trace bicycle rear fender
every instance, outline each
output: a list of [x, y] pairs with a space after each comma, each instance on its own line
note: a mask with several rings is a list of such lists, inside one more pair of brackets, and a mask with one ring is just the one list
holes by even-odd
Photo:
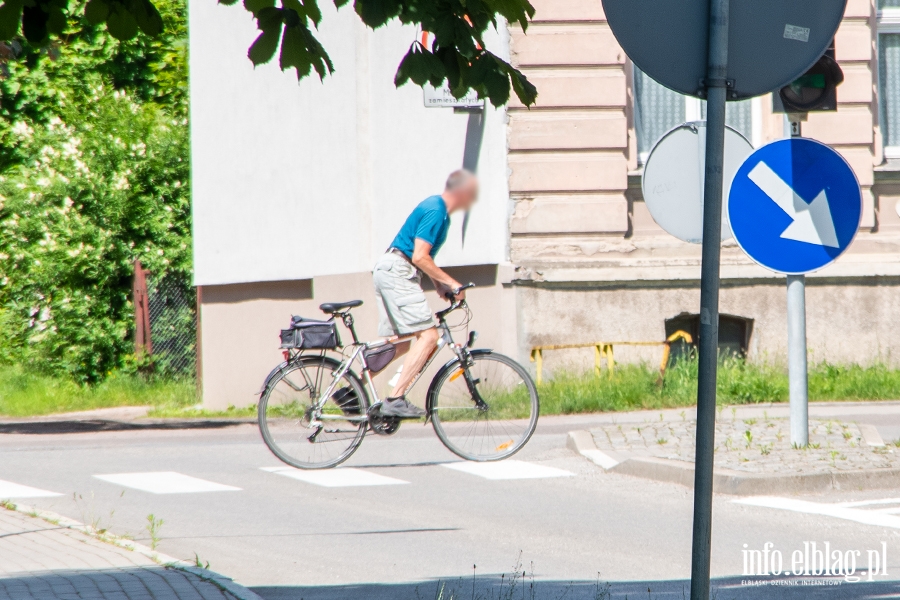
[[268, 387], [271, 380], [286, 367], [290, 364], [286, 361], [284, 361], [273, 369], [266, 377], [261, 388], [258, 390], [257, 395], [262, 395]]
[[[434, 403], [436, 399], [436, 384], [446, 372], [457, 367], [459, 363], [459, 359], [455, 357], [442, 366], [432, 380], [427, 393], [426, 406], [427, 415], [426, 418], [426, 424], [430, 419]], [[479, 355], [489, 355], [493, 353], [493, 350], [487, 349], [476, 349], [474, 350], [469, 350], [469, 354], [474, 356]]]

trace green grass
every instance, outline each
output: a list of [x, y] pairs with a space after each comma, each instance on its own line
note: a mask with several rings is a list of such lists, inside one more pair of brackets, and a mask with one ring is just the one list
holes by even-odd
[[[557, 372], [539, 387], [543, 414], [570, 414], [590, 412], [607, 412], [692, 406], [696, 403], [697, 365], [695, 361], [682, 361], [669, 368], [662, 385], [658, 384], [658, 370], [646, 365], [619, 365], [610, 380], [605, 372], [599, 377], [590, 373]], [[811, 401], [879, 400], [900, 400], [900, 371], [880, 364], [868, 367], [822, 364], [811, 366], [809, 374], [809, 396]], [[789, 396], [787, 370], [776, 365], [749, 363], [738, 360], [725, 360], [720, 365], [717, 384], [717, 399], [720, 404], [746, 404], [787, 401]]]
[[0, 416], [20, 417], [125, 406], [151, 406], [166, 410], [175, 410], [197, 404], [198, 400], [195, 383], [189, 380], [177, 381], [147, 378], [137, 375], [114, 374], [102, 383], [94, 386], [82, 386], [70, 380], [32, 373], [18, 366], [0, 366]]
[[196, 404], [200, 401], [195, 398], [190, 406], [186, 406], [182, 404], [170, 403], [154, 406], [148, 413], [148, 418], [227, 418], [238, 419], [251, 418], [255, 419], [257, 415], [257, 407], [255, 403], [247, 407], [237, 408], [233, 405], [224, 410], [213, 411], [201, 408]]
[[[81, 386], [69, 380], [32, 373], [18, 366], [0, 366], [0, 416], [22, 417], [123, 406], [151, 406], [150, 417], [212, 417], [251, 418], [255, 416], [255, 406], [213, 412], [197, 408], [198, 400], [195, 383], [191, 380], [175, 381], [124, 374], [115, 374], [96, 386]], [[675, 363], [667, 372], [662, 386], [658, 385], [658, 371], [649, 365], [618, 365], [611, 380], [605, 372], [598, 378], [592, 373], [556, 372], [539, 387], [543, 414], [566, 414], [656, 409], [692, 406], [696, 402], [697, 368], [695, 360]], [[900, 371], [883, 365], [865, 367], [822, 364], [811, 366], [809, 377], [809, 394], [812, 401], [879, 400], [900, 399]], [[788, 401], [788, 384], [786, 369], [777, 365], [748, 363], [737, 360], [724, 360], [720, 367], [718, 378], [718, 402], [730, 405]]]

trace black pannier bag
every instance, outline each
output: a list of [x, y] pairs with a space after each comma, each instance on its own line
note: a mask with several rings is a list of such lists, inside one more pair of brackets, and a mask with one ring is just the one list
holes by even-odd
[[341, 340], [334, 321], [323, 321], [309, 320], [298, 316], [293, 316], [290, 329], [281, 330], [281, 349], [334, 349], [341, 345]]
[[386, 368], [396, 355], [396, 345], [387, 342], [386, 344], [366, 349], [364, 352], [366, 363], [373, 373], [377, 373]]

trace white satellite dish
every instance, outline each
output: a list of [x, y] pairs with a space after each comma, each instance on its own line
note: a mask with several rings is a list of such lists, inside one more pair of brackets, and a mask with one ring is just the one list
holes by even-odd
[[[670, 234], [688, 243], [702, 243], [705, 150], [706, 144], [706, 123], [701, 121], [682, 124], [664, 135], [655, 146], [645, 164], [642, 185], [643, 196], [649, 211], [657, 224]], [[727, 194], [736, 173], [744, 161], [753, 151], [753, 145], [734, 129], [726, 126], [725, 137], [724, 178], [724, 191], [723, 206], [727, 206]], [[732, 235], [726, 212], [723, 210], [722, 240], [729, 240]]]

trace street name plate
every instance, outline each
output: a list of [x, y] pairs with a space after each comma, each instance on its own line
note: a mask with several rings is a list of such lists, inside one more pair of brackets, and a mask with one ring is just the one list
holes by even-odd
[[[743, 99], [764, 94], [789, 84], [813, 65], [829, 46], [841, 21], [847, 0], [730, 0], [728, 59], [729, 100]], [[703, 97], [705, 87], [701, 82], [707, 75], [709, 0], [602, 0], [607, 19], [617, 40], [637, 67], [664, 86], [690, 96]]]
[[424, 103], [425, 107], [443, 107], [466, 108], [478, 108], [483, 107], [484, 101], [478, 98], [476, 91], [469, 91], [466, 95], [461, 98], [455, 98], [448, 87], [435, 88], [427, 84], [423, 85]]

